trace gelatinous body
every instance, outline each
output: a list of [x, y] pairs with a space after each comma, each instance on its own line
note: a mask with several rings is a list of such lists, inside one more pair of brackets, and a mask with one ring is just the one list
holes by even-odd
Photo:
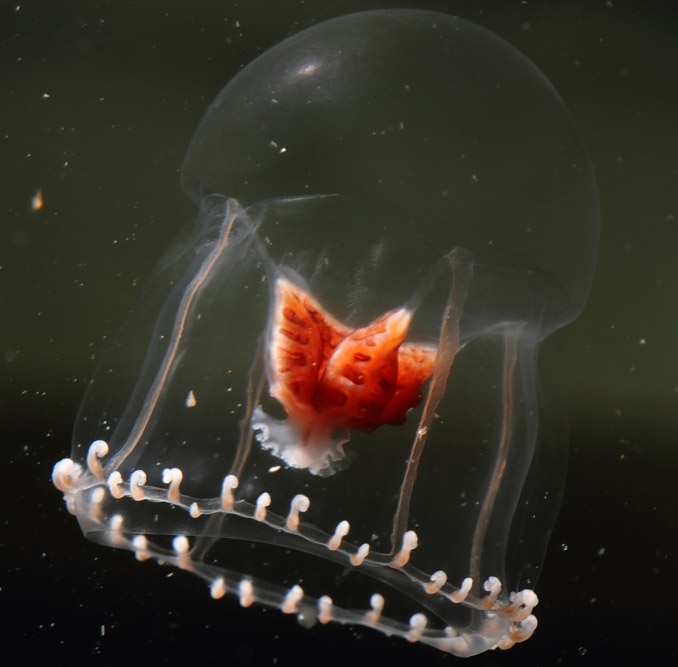
[[539, 71], [511, 47], [481, 28], [447, 15], [410, 9], [353, 14], [315, 26], [282, 42], [241, 71], [213, 101], [191, 143], [182, 170], [182, 184], [201, 209], [192, 237], [155, 275], [92, 378], [77, 421], [71, 457], [56, 464], [53, 478], [88, 538], [193, 572], [208, 581], [214, 598], [234, 593], [245, 607], [256, 602], [330, 622], [361, 624], [463, 656], [510, 646], [529, 637], [536, 627], [534, 586], [559, 499], [565, 442], [537, 385], [538, 346], [550, 332], [578, 316], [586, 297], [595, 260], [598, 216], [596, 191], [589, 162], [563, 103]]

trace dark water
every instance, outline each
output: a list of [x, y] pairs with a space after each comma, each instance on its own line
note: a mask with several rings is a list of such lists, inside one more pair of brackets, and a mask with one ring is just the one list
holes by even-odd
[[[527, 55], [553, 82], [575, 118], [595, 166], [601, 194], [603, 230], [599, 264], [591, 296], [582, 317], [549, 340], [543, 359], [569, 392], [571, 454], [566, 494], [538, 590], [540, 626], [531, 641], [508, 652], [476, 657], [477, 664], [670, 664], [678, 658], [672, 637], [675, 614], [672, 592], [678, 543], [674, 481], [678, 467], [678, 375], [677, 335], [678, 167], [675, 122], [678, 117], [677, 45], [674, 38], [678, 22], [672, 14], [635, 3], [573, 2], [558, 8], [545, 3], [497, 2], [308, 2], [72, 2], [6, 6], [1, 15], [3, 169], [0, 175], [3, 232], [0, 253], [3, 461], [3, 507], [0, 633], [6, 664], [119, 664], [124, 660], [171, 664], [189, 660], [199, 664], [298, 664], [364, 662], [444, 664], [454, 658], [361, 630], [332, 627], [304, 631], [292, 619], [258, 609], [242, 611], [234, 600], [212, 601], [200, 581], [86, 542], [48, 480], [54, 462], [68, 454], [72, 424], [85, 384], [112, 333], [171, 238], [194, 216], [194, 207], [178, 186], [178, 169], [192, 133], [207, 104], [236, 71], [280, 39], [315, 22], [360, 9], [412, 5], [452, 12], [493, 30]], [[44, 207], [31, 212], [31, 198], [41, 189]]]

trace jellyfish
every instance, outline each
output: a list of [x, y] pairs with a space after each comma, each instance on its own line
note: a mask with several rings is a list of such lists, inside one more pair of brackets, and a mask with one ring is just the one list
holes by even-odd
[[325, 623], [361, 625], [460, 656], [509, 647], [530, 637], [537, 626], [535, 585], [559, 501], [566, 440], [550, 420], [549, 398], [538, 383], [538, 355], [542, 340], [578, 316], [587, 297], [596, 255], [598, 224], [597, 190], [585, 148], [560, 97], [540, 71], [514, 48], [483, 28], [447, 14], [409, 9], [369, 11], [335, 18], [288, 37], [241, 70], [210, 104], [189, 146], [181, 171], [181, 185], [200, 211], [191, 234], [162, 262], [103, 357], [88, 387], [77, 418], [71, 455], [54, 466], [53, 480], [88, 539], [193, 573], [206, 581], [213, 598], [235, 595], [243, 606], [260, 604]]

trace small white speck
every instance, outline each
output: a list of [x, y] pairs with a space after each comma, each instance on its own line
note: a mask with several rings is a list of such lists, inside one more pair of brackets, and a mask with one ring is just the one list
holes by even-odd
[[192, 408], [196, 406], [197, 404], [197, 400], [193, 390], [190, 390], [187, 395], [185, 401], [185, 406], [188, 408]]

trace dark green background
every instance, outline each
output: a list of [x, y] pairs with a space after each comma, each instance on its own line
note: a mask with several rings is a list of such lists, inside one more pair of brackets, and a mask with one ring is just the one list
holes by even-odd
[[[481, 655], [474, 664], [668, 664], [676, 660], [674, 591], [678, 551], [675, 482], [678, 471], [678, 270], [678, 21], [673, 3], [583, 0], [575, 2], [463, 1], [397, 2], [325, 0], [159, 1], [45, 1], [0, 6], [0, 225], [0, 318], [2, 459], [0, 466], [3, 518], [0, 540], [0, 642], [3, 664], [113, 664], [144, 659], [157, 664], [340, 664], [384, 660], [386, 664], [450, 664], [453, 658], [359, 629], [326, 628], [304, 631], [291, 619], [260, 610], [241, 611], [233, 599], [215, 603], [198, 580], [151, 565], [136, 565], [131, 556], [85, 542], [48, 479], [54, 462], [69, 453], [71, 428], [86, 381], [110, 337], [169, 241], [196, 212], [177, 181], [182, 155], [207, 104], [236, 71], [282, 38], [314, 23], [355, 10], [392, 6], [414, 6], [456, 13], [497, 33], [527, 55], [551, 80], [573, 114], [594, 163], [600, 187], [603, 228], [598, 268], [589, 303], [580, 319], [552, 337], [544, 349], [544, 364], [568, 391], [572, 450], [566, 495], [538, 591], [540, 628], [529, 642], [506, 653]], [[30, 199], [38, 188], [44, 193], [44, 209], [31, 213]]]

